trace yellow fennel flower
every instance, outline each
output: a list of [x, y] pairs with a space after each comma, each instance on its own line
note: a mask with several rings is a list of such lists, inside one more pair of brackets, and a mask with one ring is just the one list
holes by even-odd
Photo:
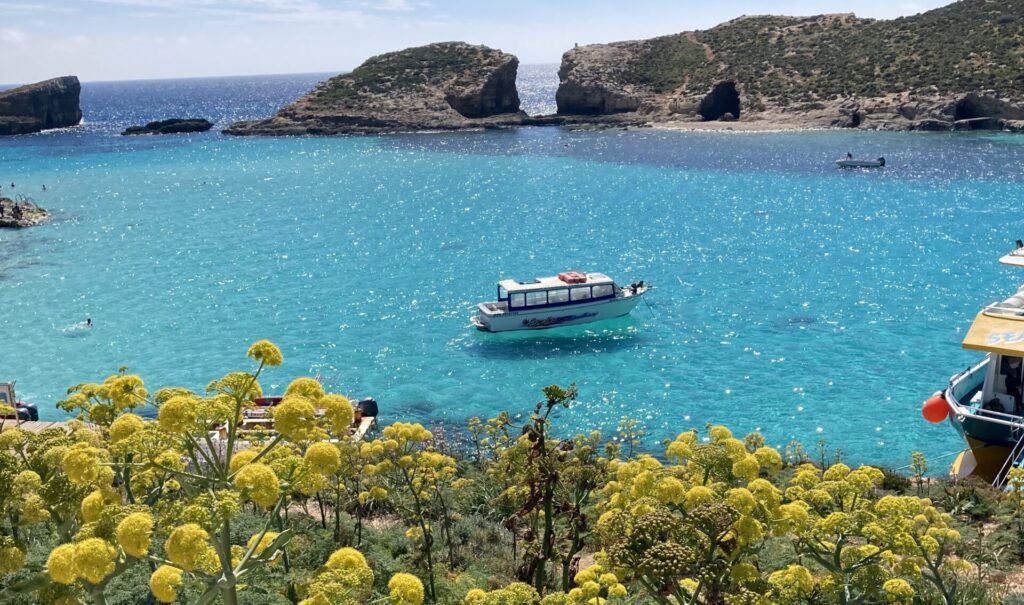
[[277, 405], [272, 408], [274, 422], [274, 429], [287, 439], [294, 442], [310, 440], [315, 434], [315, 410], [312, 403], [304, 397], [296, 395], [287, 396]]
[[284, 396], [297, 395], [305, 398], [315, 403], [319, 401], [325, 394], [324, 390], [320, 382], [313, 378], [307, 377], [301, 377], [294, 380], [287, 386]]
[[109, 431], [110, 437], [110, 442], [112, 445], [130, 437], [136, 433], [145, 429], [145, 423], [142, 418], [137, 415], [128, 413], [120, 416], [111, 424]]
[[76, 580], [78, 576], [75, 565], [75, 552], [76, 548], [75, 544], [68, 543], [60, 545], [51, 551], [47, 560], [47, 569], [48, 573], [53, 580], [58, 583], [68, 585], [73, 584]]
[[704, 504], [709, 502], [713, 499], [714, 495], [713, 491], [709, 487], [698, 485], [689, 489], [686, 494], [685, 499], [687, 509], [692, 510]]
[[21, 495], [25, 495], [39, 490], [42, 484], [41, 477], [35, 472], [30, 470], [26, 470], [19, 473], [14, 479], [13, 484], [16, 492]]
[[85, 443], [79, 442], [72, 445], [65, 450], [63, 455], [62, 466], [69, 480], [73, 483], [80, 486], [88, 485], [101, 477], [101, 462], [104, 452], [98, 448], [90, 446]]
[[252, 461], [259, 453], [256, 449], [248, 449], [237, 452], [232, 456], [229, 469], [232, 473], [236, 472], [245, 465]]
[[107, 499], [102, 490], [98, 489], [92, 492], [83, 498], [80, 507], [81, 516], [85, 522], [90, 523], [98, 521], [100, 514], [107, 503]]
[[162, 565], [155, 570], [151, 576], [149, 585], [152, 593], [160, 602], [167, 603], [174, 603], [177, 599], [177, 588], [182, 584], [182, 570], [169, 565]]
[[77, 575], [94, 584], [98, 584], [114, 571], [118, 551], [108, 542], [100, 538], [90, 538], [75, 544], [74, 557], [74, 565]]
[[331, 555], [325, 565], [328, 569], [335, 570], [347, 570], [356, 569], [367, 566], [366, 560], [363, 554], [359, 551], [350, 547], [346, 547], [337, 550]]
[[116, 535], [118, 542], [124, 551], [132, 556], [141, 558], [147, 555], [150, 544], [154, 521], [149, 513], [137, 512], [129, 515], [120, 522], [116, 529]]
[[341, 465], [341, 458], [339, 450], [335, 445], [325, 442], [320, 442], [310, 445], [305, 454], [304, 460], [314, 472], [328, 476], [332, 475], [340, 469]]
[[48, 521], [51, 517], [50, 511], [46, 509], [46, 504], [42, 497], [34, 493], [25, 497], [25, 499], [22, 503], [21, 508], [21, 520], [28, 524], [33, 524]]
[[248, 357], [265, 366], [280, 366], [283, 361], [283, 356], [279, 348], [268, 340], [261, 340], [252, 344], [246, 353]]
[[13, 545], [0, 547], [0, 576], [13, 573], [19, 570], [23, 566], [26, 556], [24, 551]]
[[351, 402], [343, 396], [331, 394], [320, 398], [317, 404], [323, 411], [323, 419], [329, 424], [331, 432], [336, 435], [342, 436], [347, 434], [354, 421], [354, 411]]
[[237, 488], [242, 491], [244, 497], [248, 497], [257, 504], [266, 508], [272, 507], [276, 502], [279, 496], [280, 484], [278, 478], [271, 467], [262, 463], [251, 463], [241, 468], [235, 476], [234, 483]]
[[422, 605], [424, 598], [424, 588], [422, 583], [417, 577], [407, 573], [395, 573], [388, 582], [389, 596], [393, 605]]
[[196, 419], [199, 411], [198, 399], [193, 396], [183, 395], [176, 395], [169, 399], [160, 406], [158, 414], [158, 421], [162, 429], [172, 433], [184, 433], [196, 427]]
[[164, 546], [170, 560], [177, 566], [184, 570], [189, 571], [195, 568], [209, 547], [209, 535], [202, 527], [194, 523], [190, 523], [181, 526], [172, 531]]

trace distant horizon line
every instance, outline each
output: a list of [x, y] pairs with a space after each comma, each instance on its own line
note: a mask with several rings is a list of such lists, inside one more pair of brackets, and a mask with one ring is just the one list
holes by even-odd
[[[110, 83], [143, 82], [222, 79], [243, 78], [299, 76], [341, 75], [351, 72], [353, 68], [347, 70], [333, 71], [285, 72], [198, 76], [151, 77], [116, 79], [92, 80], [79, 80], [84, 84], [103, 84]], [[65, 74], [34, 81], [15, 83], [6, 83], [0, 82], [0, 90], [8, 89], [44, 81], [60, 77], [71, 76], [75, 74]], [[519, 67], [529, 67], [555, 65], [559, 63], [522, 63]]]

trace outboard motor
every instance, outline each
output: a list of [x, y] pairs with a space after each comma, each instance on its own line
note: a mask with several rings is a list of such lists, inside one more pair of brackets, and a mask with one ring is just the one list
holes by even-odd
[[880, 157], [878, 160], [882, 168], [883, 167], [884, 167], [886, 163], [885, 159], [884, 157]]
[[20, 402], [16, 403], [17, 409], [17, 414], [21, 420], [38, 421], [39, 415], [36, 405], [32, 403]]
[[378, 416], [378, 403], [371, 397], [367, 397], [362, 399], [357, 403], [357, 408], [363, 417], [374, 417]]

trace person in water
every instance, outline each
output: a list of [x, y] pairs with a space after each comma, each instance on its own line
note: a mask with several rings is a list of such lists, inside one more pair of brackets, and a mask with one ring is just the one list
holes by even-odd
[[93, 322], [92, 324], [91, 318], [87, 318], [85, 322], [85, 327], [91, 328], [92, 326], [93, 328]]

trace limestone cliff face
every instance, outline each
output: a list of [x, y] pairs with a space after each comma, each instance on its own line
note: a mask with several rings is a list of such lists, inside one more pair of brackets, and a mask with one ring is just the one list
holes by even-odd
[[234, 124], [223, 132], [235, 135], [274, 135], [376, 133], [421, 130], [454, 130], [521, 123], [527, 117], [521, 110], [516, 84], [518, 59], [513, 55], [483, 46], [475, 46], [460, 42], [445, 42], [374, 56], [351, 72], [323, 82], [317, 88], [268, 119]]
[[563, 54], [557, 98], [559, 114], [583, 116], [632, 112], [652, 122], [727, 120], [769, 121], [782, 127], [852, 127], [882, 129], [922, 129], [1015, 128], [1024, 117], [1024, 56], [1018, 50], [1024, 46], [1024, 0], [964, 0], [914, 16], [892, 20], [860, 19], [850, 13], [809, 17], [745, 16], [704, 31], [687, 32], [653, 39], [590, 45], [573, 49]]
[[0, 135], [12, 135], [38, 132], [43, 130], [77, 125], [81, 122], [82, 114], [79, 103], [81, 87], [78, 78], [74, 76], [65, 76], [0, 92]]

